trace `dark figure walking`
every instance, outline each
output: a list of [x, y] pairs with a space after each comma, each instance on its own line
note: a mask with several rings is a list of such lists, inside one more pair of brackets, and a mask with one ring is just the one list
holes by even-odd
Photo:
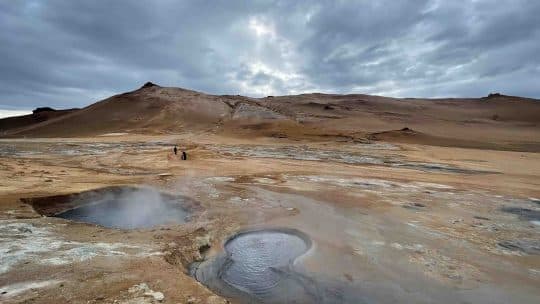
[[173, 149], [175, 155], [177, 155], [178, 151], [176, 144]]
[[184, 151], [182, 151], [182, 154], [181, 159], [183, 160], [187, 160], [187, 153]]

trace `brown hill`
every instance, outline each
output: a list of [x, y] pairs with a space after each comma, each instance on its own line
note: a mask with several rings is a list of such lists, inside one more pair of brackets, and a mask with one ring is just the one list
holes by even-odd
[[[163, 87], [148, 82], [138, 90], [110, 97], [80, 110], [32, 124], [20, 123], [16, 120], [0, 120], [0, 125], [5, 125], [4, 136], [14, 137], [25, 136], [89, 136], [112, 132], [121, 132], [154, 134], [192, 132], [208, 132], [231, 136], [269, 136], [316, 140], [352, 140], [367, 139], [466, 147], [531, 151], [540, 151], [540, 100], [494, 94], [484, 98], [470, 99], [402, 99], [356, 94], [346, 95], [324, 94], [319, 93], [261, 98], [252, 98], [236, 95], [211, 95], [179, 88]], [[393, 131], [409, 127], [415, 132]]]
[[0, 135], [2, 134], [15, 133], [20, 130], [63, 116], [74, 112], [79, 109], [75, 109], [57, 110], [51, 108], [45, 107], [47, 108], [38, 108], [34, 110], [32, 114], [25, 115], [0, 119]]
[[[278, 120], [287, 118], [277, 113], [258, 105], [256, 99], [238, 96], [216, 96], [179, 88], [163, 87], [151, 83], [147, 83], [139, 89], [131, 92], [116, 95], [64, 116], [29, 125], [23, 128], [7, 128], [3, 136], [16, 137], [22, 136], [45, 137], [61, 137], [88, 136], [111, 132], [122, 132], [155, 134], [203, 131], [213, 131], [225, 121], [240, 122]], [[15, 124], [16, 119], [10, 121]]]

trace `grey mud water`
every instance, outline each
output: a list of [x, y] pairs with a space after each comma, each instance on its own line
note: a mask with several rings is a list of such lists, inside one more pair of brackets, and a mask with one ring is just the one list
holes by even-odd
[[193, 264], [191, 271], [195, 278], [216, 292], [224, 296], [236, 299], [242, 303], [358, 303], [358, 297], [353, 295], [352, 288], [347, 288], [346, 283], [336, 282], [324, 282], [315, 278], [313, 274], [305, 274], [298, 265], [303, 256], [311, 250], [312, 243], [309, 237], [298, 230], [283, 228], [273, 228], [275, 229], [256, 230], [241, 232], [228, 239], [224, 245], [224, 252], [213, 259], [200, 263]]
[[[187, 198], [182, 196], [163, 193], [152, 187], [139, 187], [122, 186], [104, 188], [63, 196], [26, 199], [34, 208], [43, 215], [52, 216], [85, 223], [96, 224], [104, 227], [126, 229], [148, 228], [160, 225], [175, 224], [182, 224], [189, 220], [193, 210], [193, 202]], [[43, 209], [44, 206], [52, 210]]]

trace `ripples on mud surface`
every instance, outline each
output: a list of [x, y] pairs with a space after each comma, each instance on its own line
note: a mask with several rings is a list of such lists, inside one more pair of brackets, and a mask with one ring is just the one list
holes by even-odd
[[293, 262], [295, 258], [301, 255], [307, 251], [308, 245], [303, 239], [293, 234], [285, 233], [277, 231], [261, 231], [259, 232], [244, 233], [236, 236], [225, 244], [225, 250], [230, 256], [230, 262], [222, 268], [222, 279], [229, 284], [241, 290], [245, 290], [249, 293], [262, 298], [277, 297], [271, 294], [280, 288], [281, 276], [279, 269], [288, 267]]
[[302, 257], [311, 247], [311, 240], [304, 234], [294, 229], [271, 229], [242, 232], [235, 235], [226, 242], [224, 247], [225, 252], [209, 261], [192, 265], [191, 272], [198, 280], [216, 292], [228, 297], [236, 299], [242, 303], [359, 303], [357, 299], [338, 282], [324, 283], [313, 276], [304, 274], [295, 267], [297, 259]]

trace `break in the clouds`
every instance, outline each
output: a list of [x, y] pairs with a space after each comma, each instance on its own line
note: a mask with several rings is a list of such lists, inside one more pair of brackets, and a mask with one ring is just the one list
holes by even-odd
[[76, 1], [72, 0], [26, 1], [0, 0], [0, 108], [29, 108], [46, 105], [58, 107], [82, 106], [116, 93], [131, 90], [149, 80], [167, 86], [178, 86], [216, 94], [240, 94], [254, 96], [293, 94], [308, 92], [364, 93], [406, 97], [484, 96], [491, 92], [540, 98], [540, 0], [482, 0], [286, 1], [174, 1], [170, 0], [156, 1]]

